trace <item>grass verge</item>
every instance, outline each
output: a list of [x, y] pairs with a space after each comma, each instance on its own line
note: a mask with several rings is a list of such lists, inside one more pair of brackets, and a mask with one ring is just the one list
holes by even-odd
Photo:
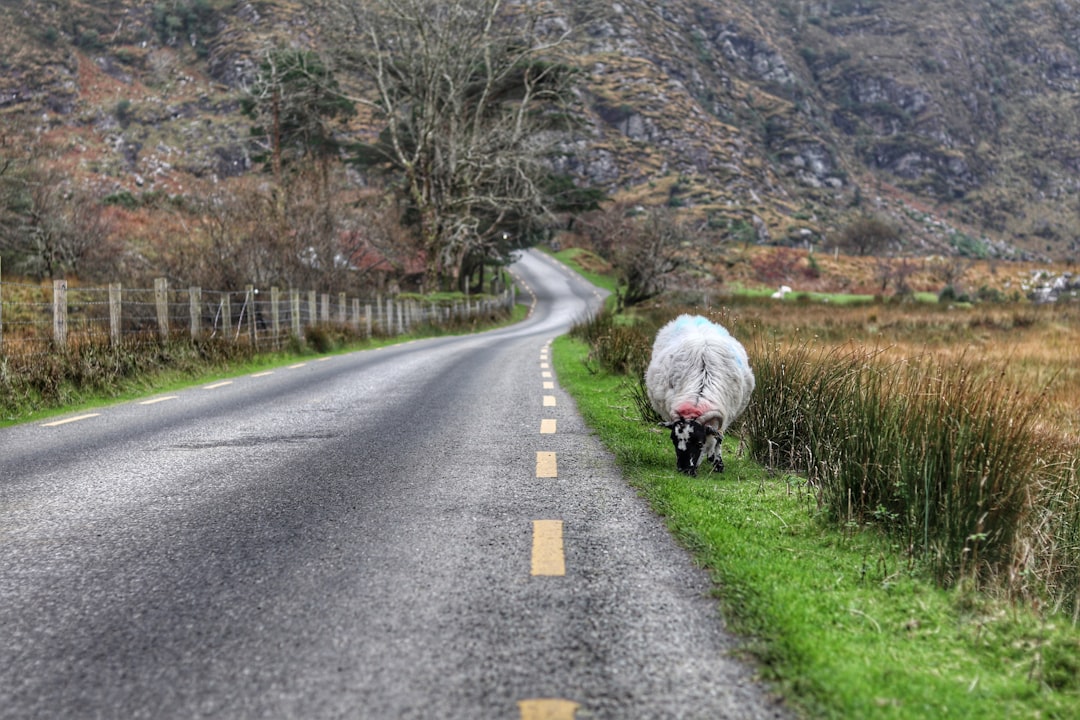
[[1064, 622], [1050, 622], [1025, 607], [998, 602], [963, 585], [944, 591], [901, 549], [879, 533], [853, 526], [837, 528], [820, 518], [816, 499], [801, 477], [774, 474], [736, 453], [730, 437], [725, 449], [726, 472], [690, 478], [677, 474], [668, 438], [642, 422], [628, 378], [597, 370], [585, 343], [565, 337], [555, 341], [553, 360], [561, 384], [575, 399], [584, 418], [614, 454], [625, 476], [665, 519], [671, 530], [715, 579], [716, 596], [729, 626], [744, 639], [743, 649], [796, 708], [810, 718], [1075, 718], [1080, 702], [1080, 631]]
[[332, 327], [313, 326], [306, 329], [304, 339], [292, 338], [280, 349], [255, 351], [246, 345], [215, 341], [191, 342], [185, 339], [113, 347], [89, 344], [20, 363], [0, 355], [0, 428], [89, 408], [124, 402], [153, 393], [165, 392], [290, 364], [301, 359], [377, 348], [421, 338], [477, 332], [507, 325], [523, 320], [529, 311], [527, 306], [519, 304], [510, 313], [449, 328], [422, 325], [409, 334], [366, 338]]

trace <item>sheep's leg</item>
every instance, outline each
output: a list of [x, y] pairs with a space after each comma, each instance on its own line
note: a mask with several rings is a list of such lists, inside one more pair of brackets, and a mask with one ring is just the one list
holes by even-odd
[[710, 434], [706, 442], [705, 453], [706, 457], [712, 462], [713, 471], [722, 473], [724, 470], [724, 464], [721, 455], [722, 436]]

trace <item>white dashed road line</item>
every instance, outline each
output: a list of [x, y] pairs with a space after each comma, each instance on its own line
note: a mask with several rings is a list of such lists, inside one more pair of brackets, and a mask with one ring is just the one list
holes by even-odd
[[100, 413], [91, 413], [64, 419], [42, 424], [41, 427], [55, 427], [88, 419], [100, 416]]
[[138, 404], [143, 405], [151, 405], [166, 401], [178, 399], [178, 396], [173, 395], [169, 396], [165, 396], [154, 398], [139, 402]]

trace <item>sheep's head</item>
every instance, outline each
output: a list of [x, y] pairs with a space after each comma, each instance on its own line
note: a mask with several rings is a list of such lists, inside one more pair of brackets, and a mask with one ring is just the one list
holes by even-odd
[[679, 471], [690, 476], [696, 476], [702, 453], [705, 443], [709, 435], [720, 437], [719, 432], [710, 426], [704, 425], [695, 419], [681, 419], [661, 424], [671, 430], [671, 439], [676, 451], [677, 467]]

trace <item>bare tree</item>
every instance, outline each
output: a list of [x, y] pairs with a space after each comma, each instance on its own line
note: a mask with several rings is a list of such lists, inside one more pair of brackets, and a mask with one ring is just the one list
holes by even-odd
[[902, 297], [911, 296], [914, 292], [909, 280], [919, 271], [919, 263], [910, 258], [902, 258], [896, 259], [885, 257], [877, 257], [875, 261], [875, 277], [880, 283], [880, 293], [886, 292], [890, 284], [892, 284], [896, 295]]
[[7, 166], [3, 180], [3, 231], [0, 235], [0, 251], [11, 253], [16, 259], [15, 267], [22, 272], [41, 278], [60, 278], [69, 273], [80, 272], [90, 276], [100, 269], [101, 259], [109, 254], [105, 247], [112, 232], [112, 224], [100, 201], [89, 193], [71, 186], [59, 172], [49, 169], [42, 158], [31, 154]]
[[928, 264], [928, 269], [932, 276], [943, 284], [942, 292], [952, 296], [963, 295], [962, 285], [964, 277], [974, 264], [971, 259], [958, 256], [951, 257], [939, 257], [931, 259]]
[[628, 306], [642, 302], [658, 295], [665, 290], [672, 273], [683, 265], [679, 250], [692, 236], [684, 220], [679, 219], [671, 209], [658, 207], [642, 211], [620, 204], [605, 211], [593, 214], [582, 222], [582, 227], [591, 240], [594, 248], [600, 255], [611, 262], [619, 279], [619, 305]]
[[362, 159], [398, 176], [408, 218], [417, 228], [426, 257], [428, 282], [448, 281], [459, 287], [468, 256], [498, 252], [500, 240], [547, 213], [542, 180], [548, 172], [548, 159], [565, 121], [573, 73], [554, 56], [567, 33], [545, 13], [542, 3], [510, 3], [497, 0], [326, 0], [325, 27], [341, 64], [359, 83], [352, 99], [374, 111], [385, 130], [363, 148]]

